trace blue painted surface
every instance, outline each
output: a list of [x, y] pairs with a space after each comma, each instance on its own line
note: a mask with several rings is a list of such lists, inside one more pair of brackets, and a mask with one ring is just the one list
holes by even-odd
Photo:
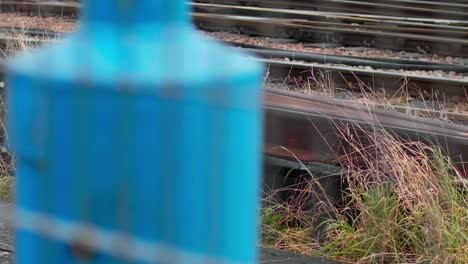
[[[144, 0], [136, 1], [90, 0], [84, 2], [84, 21], [81, 29], [61, 43], [19, 56], [10, 62], [8, 85], [8, 127], [11, 145], [17, 156], [17, 201], [19, 209], [78, 225], [87, 224], [97, 230], [115, 232], [171, 250], [155, 253], [156, 263], [255, 263], [257, 256], [255, 248], [257, 236], [256, 227], [261, 155], [261, 65], [245, 60], [245, 55], [199, 36], [190, 26], [183, 0]], [[17, 263], [146, 263], [94, 249], [90, 255], [80, 256], [72, 250], [69, 242], [85, 233], [68, 226], [59, 226], [50, 233], [20, 227], [17, 232]], [[61, 231], [67, 238], [50, 238]], [[123, 252], [132, 247], [122, 247]]]

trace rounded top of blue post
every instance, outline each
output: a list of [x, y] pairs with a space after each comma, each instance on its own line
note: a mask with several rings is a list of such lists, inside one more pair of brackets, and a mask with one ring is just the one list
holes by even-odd
[[49, 78], [62, 81], [77, 81], [96, 84], [106, 84], [106, 87], [117, 87], [110, 84], [121, 83], [144, 84], [138, 88], [153, 89], [156, 83], [190, 83], [189, 87], [196, 87], [192, 84], [204, 84], [218, 80], [230, 80], [235, 77], [242, 80], [252, 78], [256, 80], [264, 71], [259, 62], [245, 59], [245, 54], [205, 38], [193, 28], [189, 14], [189, 7], [184, 0], [83, 0], [83, 8], [81, 18], [81, 29], [53, 45], [41, 48], [31, 53], [18, 55], [9, 62], [9, 71], [26, 73], [37, 78]]
[[124, 26], [126, 25], [130, 26], [142, 24], [189, 24], [189, 19], [185, 0], [83, 0], [82, 20], [83, 26], [90, 26], [100, 24]]

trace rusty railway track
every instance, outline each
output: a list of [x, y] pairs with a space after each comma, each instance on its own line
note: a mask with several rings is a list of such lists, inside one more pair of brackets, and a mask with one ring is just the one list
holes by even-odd
[[[465, 78], [461, 79], [420, 75], [371, 69], [365, 69], [356, 67], [352, 67], [342, 64], [323, 64], [323, 61], [316, 63], [304, 61], [296, 61], [286, 56], [287, 62], [284, 57], [276, 58], [267, 57], [260, 60], [266, 65], [268, 72], [268, 79], [272, 82], [283, 82], [287, 79], [302, 80], [307, 80], [325, 74], [330, 87], [342, 90], [352, 90], [358, 88], [363, 85], [370, 90], [384, 90], [389, 94], [394, 94], [403, 90], [411, 95], [443, 98], [452, 97], [466, 97], [468, 89], [468, 79]], [[0, 28], [0, 47], [8, 45], [9, 42], [25, 42], [39, 45], [40, 44], [55, 41], [60, 41], [59, 36], [67, 34], [39, 31], [21, 31], [23, 35], [30, 35], [33, 37], [45, 37], [45, 39], [18, 37], [8, 35], [2, 35], [2, 28]], [[423, 67], [428, 65], [435, 66], [454, 67], [453, 71], [465, 70], [467, 66], [461, 66], [445, 64], [423, 63], [417, 66]], [[326, 56], [322, 55], [326, 60]], [[49, 37], [53, 39], [46, 39]]]
[[49, 1], [45, 2], [23, 1], [2, 1], [0, 4], [0, 12], [24, 12], [29, 13], [32, 15], [53, 16], [64, 16], [77, 18], [78, 17], [81, 5], [77, 2], [67, 2]]
[[467, 20], [468, 16], [468, 6], [466, 2], [444, 1], [444, 3], [427, 1], [407, 0], [376, 0], [372, 1], [354, 0], [288, 0], [290, 1], [276, 0], [265, 1], [259, 0], [196, 0], [194, 2], [218, 4], [226, 4], [248, 6], [262, 7], [283, 8], [305, 10], [335, 12], [343, 12], [380, 15], [386, 15], [391, 14], [396, 16], [415, 17], [420, 17], [424, 18], [428, 17], [439, 18], [445, 17], [450, 19]]
[[261, 59], [267, 66], [270, 78], [272, 82], [283, 81], [287, 78], [295, 78], [307, 80], [319, 74], [328, 74], [327, 79], [333, 87], [344, 89], [351, 89], [359, 88], [359, 83], [365, 84], [366, 88], [376, 90], [383, 89], [390, 94], [402, 90], [402, 88], [415, 95], [464, 96], [468, 87], [468, 79], [457, 79], [401, 73], [397, 72], [388, 72], [380, 70], [371, 70], [341, 66], [318, 64], [313, 64], [305, 62], [285, 61], [277, 59]]
[[[349, 104], [335, 100], [328, 99], [272, 89], [265, 89], [265, 133], [264, 152], [269, 155], [289, 160], [294, 160], [298, 159], [305, 163], [312, 162], [335, 163], [346, 153], [350, 152], [342, 142], [339, 129], [348, 126], [357, 126], [370, 131], [382, 128], [396, 136], [403, 139], [422, 141], [429, 144], [438, 145], [449, 156], [454, 160], [461, 172], [468, 177], [468, 169], [464, 163], [468, 157], [468, 127], [441, 122], [436, 120], [416, 117], [390, 111]], [[355, 129], [353, 133], [359, 133], [360, 129]]]
[[[264, 154], [286, 160], [299, 160], [305, 163], [315, 162], [336, 163], [348, 150], [343, 146], [339, 131], [342, 127], [357, 126], [371, 131], [376, 128], [381, 128], [403, 139], [417, 140], [437, 145], [449, 156], [453, 159], [461, 172], [468, 176], [468, 170], [464, 161], [468, 160], [468, 127], [430, 119], [411, 116], [397, 112], [351, 104], [337, 100], [314, 96], [302, 95], [296, 93], [266, 88], [264, 92], [264, 109], [265, 119]], [[357, 133], [361, 130], [353, 130]]]
[[[335, 92], [344, 92], [351, 95], [356, 93], [364, 95], [370, 95], [378, 93], [384, 93], [386, 98], [412, 97], [421, 102], [426, 107], [422, 108], [414, 108], [406, 106], [392, 105], [367, 102], [368, 107], [387, 108], [404, 113], [432, 118], [443, 118], [459, 124], [468, 125], [468, 115], [464, 113], [449, 112], [442, 109], [437, 109], [437, 102], [452, 99], [468, 103], [466, 96], [468, 88], [468, 79], [455, 79], [395, 72], [391, 72], [380, 70], [358, 68], [341, 65], [314, 64], [305, 62], [289, 61], [274, 59], [261, 59], [267, 66], [267, 80], [271, 85], [281, 89], [293, 90], [304, 93], [309, 89], [311, 94], [317, 88]], [[344, 99], [348, 104], [358, 104], [351, 99]]]
[[[422, 118], [387, 110], [351, 104], [347, 102], [266, 88], [264, 93], [265, 133], [264, 151], [266, 155], [288, 160], [299, 159], [304, 162], [316, 162], [335, 163], [346, 152], [338, 132], [340, 127], [356, 125], [370, 129], [381, 127], [401, 138], [422, 141], [440, 146], [448, 156], [454, 159], [459, 169], [466, 175], [468, 174], [464, 161], [468, 160], [468, 127], [449, 123], [433, 119]], [[413, 76], [407, 76], [414, 81], [425, 85], [430, 85], [431, 89], [442, 90], [446, 93], [459, 93], [461, 88], [465, 89], [465, 84], [452, 80], [440, 80], [438, 84], [428, 78]], [[20, 7], [26, 10], [37, 9], [52, 7], [62, 10], [64, 14], [75, 15], [78, 9], [77, 5], [68, 3], [64, 5], [46, 4], [38, 7], [35, 3], [23, 3]], [[268, 60], [270, 73], [277, 71], [277, 76], [283, 76], [285, 69], [284, 62]], [[297, 62], [292, 68], [289, 64], [288, 73], [300, 75], [311, 70], [310, 65], [303, 65]], [[366, 76], [375, 82], [383, 82], [384, 77], [377, 74], [361, 71], [362, 76]], [[341, 75], [350, 70], [333, 67], [328, 67], [328, 70]], [[395, 88], [400, 85], [394, 83], [396, 75], [392, 80], [388, 80], [387, 84]], [[4, 2], [2, 2], [2, 8], [6, 8]], [[321, 66], [314, 66], [315, 70]], [[15, 2], [15, 8], [19, 8]], [[338, 80], [343, 78], [331, 78]]]
[[383, 31], [378, 28], [359, 28], [359, 26], [347, 25], [339, 25], [328, 22], [313, 23], [305, 20], [302, 21], [290, 20], [279, 18], [264, 18], [256, 16], [245, 16], [225, 15], [201, 13], [193, 14], [196, 25], [201, 29], [211, 31], [230, 31], [244, 34], [282, 38], [292, 38], [302, 41], [311, 42], [340, 44], [346, 46], [364, 46], [401, 51], [402, 50], [424, 53], [432, 53], [449, 56], [468, 57], [468, 40], [464, 37], [457, 38], [430, 34], [407, 33]]
[[[192, 7], [195, 11], [192, 15], [195, 23], [199, 28], [206, 30], [226, 30], [255, 35], [294, 38], [302, 41], [335, 43], [350, 46], [366, 46], [386, 49], [433, 53], [444, 55], [466, 57], [468, 56], [468, 34], [467, 21], [444, 20], [442, 16], [435, 19], [410, 19], [402, 17], [390, 17], [386, 11], [385, 16], [352, 15], [353, 10], [343, 9], [351, 13], [310, 12], [306, 10], [274, 9], [274, 3], [284, 3], [284, 1], [270, 1], [266, 4], [261, 4], [257, 1], [253, 1], [259, 6], [268, 6], [264, 8], [213, 4], [191, 3]], [[19, 11], [44, 16], [50, 15], [57, 16], [78, 17], [80, 4], [76, 2], [30, 2], [2, 1], [0, 5], [0, 11], [5, 12]], [[354, 1], [345, 2], [358, 2], [366, 7], [366, 2]], [[323, 1], [309, 1], [321, 5]], [[237, 3], [240, 1], [221, 1], [231, 3]], [[404, 0], [408, 2], [420, 2], [418, 1]], [[203, 1], [220, 3], [220, 1]]]
[[[343, 143], [340, 134], [340, 129], [351, 126], [356, 126], [371, 131], [375, 129], [384, 129], [398, 138], [421, 141], [439, 146], [448, 156], [452, 158], [459, 169], [464, 175], [468, 177], [468, 167], [465, 163], [468, 159], [468, 127], [444, 122], [433, 119], [421, 118], [391, 111], [351, 104], [331, 99], [266, 88], [264, 92], [264, 153], [269, 156], [292, 161], [300, 160], [305, 163], [318, 162], [335, 164], [349, 151]], [[4, 71], [2, 66], [0, 78], [4, 80]], [[358, 133], [365, 130], [350, 130]]]

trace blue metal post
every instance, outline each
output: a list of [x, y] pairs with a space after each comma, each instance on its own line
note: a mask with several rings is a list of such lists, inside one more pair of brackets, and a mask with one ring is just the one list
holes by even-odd
[[17, 264], [41, 263], [254, 263], [256, 259], [256, 240], [257, 200], [261, 156], [261, 65], [245, 60], [243, 54], [204, 38], [191, 28], [183, 0], [86, 0], [84, 4], [82, 28], [59, 44], [18, 56], [10, 62], [8, 85], [8, 121], [10, 142], [17, 156]]

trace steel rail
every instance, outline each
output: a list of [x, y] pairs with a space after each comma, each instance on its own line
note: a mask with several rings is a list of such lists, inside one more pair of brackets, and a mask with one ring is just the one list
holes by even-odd
[[[10, 1], [1, 1], [0, 6], [0, 11], [22, 11], [33, 12], [44, 11], [43, 15], [52, 14], [60, 15], [63, 14], [67, 14], [78, 15], [81, 5], [78, 1], [65, 2], [43, 1], [36, 2], [32, 1]], [[365, 18], [382, 21], [385, 20], [390, 20], [414, 22], [419, 22], [420, 25], [425, 25], [421, 23], [428, 23], [444, 25], [444, 24], [449, 25], [468, 25], [467, 20], [450, 20], [439, 18], [428, 18], [424, 17], [420, 18], [403, 17], [395, 16], [388, 16], [388, 13], [384, 15], [378, 15], [362, 14], [354, 12], [353, 13], [331, 12], [326, 12], [307, 10], [281, 9], [287, 12], [298, 15], [300, 14], [315, 15], [331, 17], [337, 17], [345, 19]], [[201, 1], [197, 1], [193, 2], [188, 2], [187, 4], [195, 7], [220, 6], [227, 6], [241, 8], [254, 8], [250, 6], [245, 7], [241, 6], [226, 5], [199, 3]], [[221, 1], [216, 1], [216, 3], [223, 2]], [[239, 1], [230, 1], [234, 3]], [[276, 10], [282, 10], [277, 8]]]
[[[431, 119], [416, 117], [383, 109], [371, 108], [330, 99], [311, 96], [307, 96], [276, 90], [266, 89], [264, 98], [265, 120], [265, 145], [264, 152], [269, 155], [290, 159], [298, 158], [307, 162], [319, 161], [324, 162], [334, 162], [343, 155], [343, 146], [339, 132], [340, 126], [359, 125], [368, 129], [383, 128], [400, 137], [439, 145], [450, 157], [462, 161], [456, 164], [466, 174], [463, 161], [468, 159], [468, 127]], [[374, 80], [387, 76], [393, 80], [402, 76], [395, 73], [386, 73], [335, 66], [313, 65], [313, 69], [327, 70], [338, 73], [348, 72], [370, 77]], [[448, 86], [455, 85], [456, 89], [448, 89], [453, 93], [460, 88], [460, 81], [450, 79], [407, 75], [405, 76], [419, 82], [431, 83], [436, 82], [440, 85]], [[291, 66], [283, 62], [271, 60], [264, 60], [269, 66], [270, 73], [275, 67], [283, 71], [286, 65]], [[311, 64], [296, 63], [292, 66], [301, 73], [311, 68]], [[463, 88], [467, 84], [463, 83]]]
[[288, 77], [299, 77], [303, 80], [307, 80], [316, 75], [322, 73], [327, 73], [329, 79], [336, 88], [355, 89], [354, 84], [359, 83], [366, 84], [372, 89], [384, 89], [390, 94], [399, 91], [404, 88], [409, 92], [414, 91], [415, 95], [428, 94], [426, 95], [464, 96], [468, 87], [468, 80], [464, 79], [454, 79], [443, 77], [428, 76], [395, 72], [390, 72], [379, 70], [372, 70], [350, 67], [296, 62], [267, 59], [259, 59], [267, 65], [270, 77], [273, 82], [276, 80], [284, 80]]
[[[244, 21], [263, 23], [269, 22], [270, 23], [279, 26], [288, 26], [292, 28], [297, 28], [300, 26], [307, 28], [322, 30], [337, 31], [350, 32], [366, 34], [376, 34], [389, 37], [404, 37], [417, 39], [462, 44], [467, 44], [467, 39], [458, 39], [454, 38], [446, 39], [439, 39], [433, 36], [405, 33], [407, 34], [401, 34], [398, 32], [390, 31], [392, 32], [371, 31], [376, 28], [367, 25], [368, 29], [359, 28], [359, 25], [342, 24], [326, 22], [318, 22], [296, 19], [290, 19], [270, 17], [249, 16], [216, 14], [202, 13], [195, 13], [192, 15], [196, 18], [211, 18], [221, 20]], [[466, 32], [458, 32], [461, 34], [466, 34]], [[351, 30], [350, 31], [349, 27], [356, 28]], [[329, 26], [336, 26], [334, 27], [327, 27]], [[232, 22], [230, 26], [233, 26]]]
[[390, 59], [374, 58], [340, 55], [336, 55], [316, 53], [299, 52], [291, 50], [279, 49], [272, 49], [261, 46], [245, 44], [241, 43], [224, 41], [223, 43], [233, 46], [239, 47], [246, 51], [267, 59], [283, 59], [287, 58], [291, 61], [296, 61], [315, 62], [323, 64], [340, 64], [354, 66], [368, 66], [379, 69], [409, 70], [440, 71], [464, 73], [468, 72], [468, 66], [450, 64], [446, 64], [426, 62], [420, 63], [419, 61], [400, 59]]
[[[282, 82], [288, 79], [305, 80], [309, 80], [315, 76], [326, 76], [330, 87], [339, 90], [354, 90], [363, 88], [376, 91], [381, 90], [385, 90], [386, 94], [398, 94], [403, 90], [411, 95], [418, 97], [424, 95], [428, 100], [432, 96], [437, 98], [464, 97], [468, 88], [468, 79], [458, 79], [411, 74], [359, 68], [341, 65], [320, 64], [294, 60], [302, 58], [299, 56], [295, 58], [293, 54], [289, 61], [285, 61], [280, 58], [273, 58], [267, 57], [260, 60], [268, 67], [268, 80], [273, 83]], [[24, 42], [39, 45], [45, 43], [59, 41], [57, 37], [52, 40], [39, 40], [36, 38], [18, 38], [11, 36], [0, 34], [0, 47], [5, 47], [12, 44]], [[426, 109], [427, 110], [404, 107], [396, 108], [397, 110], [402, 111], [416, 112], [433, 116], [437, 113], [442, 113], [442, 111]], [[446, 113], [443, 115], [448, 117], [453, 121], [465, 123], [468, 119], [466, 115], [455, 113]], [[335, 62], [345, 59], [352, 60], [354, 63], [354, 58], [344, 58], [341, 56], [330, 56], [328, 63]], [[413, 66], [422, 67], [448, 67], [451, 65], [443, 65], [425, 63]], [[320, 63], [327, 63], [328, 56], [318, 55], [314, 57], [320, 58]], [[374, 60], [368, 61], [363, 60], [364, 64], [380, 63]], [[34, 32], [34, 34], [40, 34], [40, 32]], [[257, 55], [262, 53], [258, 50]], [[390, 61], [389, 67], [393, 65]], [[382, 107], [377, 104], [376, 107]]]
[[[468, 80], [460, 80], [454, 79], [387, 72], [379, 70], [370, 70], [341, 66], [313, 64], [306, 62], [294, 61], [302, 58], [300, 56], [291, 55], [289, 62], [268, 58], [268, 57], [262, 61], [267, 65], [269, 74], [268, 80], [274, 82], [282, 82], [289, 77], [307, 80], [313, 76], [318, 76], [318, 74], [327, 74], [329, 85], [337, 90], [354, 90], [359, 83], [363, 83], [366, 89], [374, 90], [385, 89], [387, 94], [396, 94], [401, 92], [402, 87], [406, 86], [405, 91], [417, 96], [424, 94], [432, 94], [446, 99], [452, 96], [463, 97], [468, 86]], [[402, 106], [392, 106], [392, 110], [430, 117], [443, 116], [452, 121], [462, 123], [467, 123], [468, 117], [466, 114], [449, 112], [441, 110], [431, 109], [421, 109]], [[316, 55], [320, 63], [336, 63], [333, 59], [340, 61], [344, 59], [352, 60], [353, 63], [361, 62], [359, 65], [376, 63], [378, 64], [383, 63], [376, 60], [367, 61], [365, 60], [358, 60], [354, 62], [355, 58], [348, 58], [340, 56], [332, 56]], [[43, 42], [51, 42], [48, 40], [26, 39], [0, 35], [0, 46], [8, 46], [7, 42], [20, 43], [25, 42], [29, 43], [40, 44]], [[420, 65], [412, 65], [419, 67], [442, 67], [445, 69], [450, 69], [450, 65], [445, 65], [431, 64], [426, 62]], [[388, 106], [376, 104], [373, 107], [387, 108]], [[390, 60], [388, 67], [394, 67], [394, 60]], [[40, 35], [43, 33], [34, 31], [31, 33]], [[59, 36], [54, 36], [55, 40]]]
[[440, 37], [429, 35], [409, 33], [388, 32], [372, 29], [356, 29], [328, 24], [314, 25], [310, 21], [302, 20], [294, 20], [275, 18], [266, 18], [250, 16], [216, 15], [217, 14], [195, 13], [193, 15], [195, 23], [202, 29], [207, 30], [225, 30], [261, 36], [280, 37], [294, 38], [300, 40], [315, 42], [325, 42], [338, 43], [343, 45], [358, 46], [370, 46], [394, 50], [407, 50], [419, 52], [426, 52], [437, 53], [442, 55], [468, 57], [468, 39], [461, 39], [450, 37]]
[[437, 9], [435, 3], [428, 3], [432, 6], [415, 6], [415, 3], [395, 4], [390, 3], [387, 1], [373, 1], [335, 0], [323, 0], [307, 1], [293, 0], [289, 1], [275, 0], [266, 1], [258, 0], [247, 0], [243, 1], [235, 0], [200, 0], [195, 2], [239, 5], [241, 2], [250, 6], [267, 7], [284, 8], [323, 11], [330, 11], [332, 12], [343, 11], [367, 14], [386, 15], [393, 13], [413, 17], [435, 17], [439, 16], [452, 17], [459, 20], [463, 20], [466, 19], [468, 11], [466, 5], [460, 5], [454, 6], [449, 4], [439, 5]]
[[[450, 157], [454, 160], [456, 165], [463, 174], [468, 176], [468, 171], [465, 167], [464, 161], [468, 160], [468, 127], [430, 119], [411, 116], [401, 113], [354, 104], [337, 100], [314, 96], [302, 95], [297, 93], [265, 88], [264, 93], [264, 132], [264, 151], [265, 155], [282, 158], [288, 160], [294, 160], [298, 159], [304, 162], [314, 162], [335, 163], [349, 151], [344, 144], [340, 132], [344, 127], [360, 127], [351, 131], [360, 137], [366, 131], [371, 131], [383, 129], [401, 139], [420, 141], [438, 146]], [[4, 80], [4, 67], [0, 67], [0, 78]]]
[[[439, 77], [374, 70], [322, 64], [314, 64], [295, 61], [283, 61], [276, 59], [259, 59], [267, 65], [267, 81], [273, 86], [278, 85], [283, 89], [306, 91], [308, 89], [303, 85], [309, 85], [312, 90], [314, 86], [320, 86], [325, 84], [329, 89], [336, 92], [343, 91], [348, 91], [352, 94], [361, 93], [385, 93], [386, 97], [390, 98], [402, 96], [413, 96], [418, 99], [423, 103], [427, 101], [427, 108], [422, 109], [406, 106], [391, 106], [383, 104], [368, 102], [367, 107], [391, 109], [391, 111], [396, 111], [408, 114], [437, 118], [443, 118], [459, 124], [468, 124], [468, 114], [445, 111], [442, 109], [431, 109], [431, 100], [437, 101], [454, 99], [459, 100], [466, 98], [466, 94], [468, 87], [468, 79], [454, 79]], [[347, 101], [347, 104], [364, 104], [355, 102], [351, 99], [339, 99], [342, 101]]]
[[[374, 57], [362, 57], [342, 55], [323, 54], [319, 53], [300, 52], [292, 50], [270, 48], [262, 46], [233, 41], [221, 41], [228, 45], [242, 48], [251, 53], [267, 58], [288, 58], [292, 61], [293, 60], [324, 63], [322, 64], [333, 63], [355, 66], [366, 66], [377, 67], [380, 69], [395, 69], [416, 70], [456, 72], [461, 73], [468, 72], [468, 66], [453, 64], [447, 64], [422, 61], [418, 61], [403, 59], [393, 59]], [[17, 42], [23, 42], [22, 38], [15, 37], [16, 35], [25, 36], [38, 37], [48, 39], [58, 39], [70, 33], [71, 32], [56, 32], [34, 29], [27, 29], [11, 27], [0, 27], [0, 33], [9, 36], [8, 41], [11, 41], [11, 37], [18, 38]], [[6, 42], [0, 35], [0, 42]], [[26, 39], [27, 42], [31, 42], [31, 39]]]
[[[440, 95], [451, 96], [464, 96], [468, 85], [468, 79], [458, 79], [410, 74], [395, 72], [391, 72], [380, 70], [371, 70], [352, 67], [321, 64], [313, 64], [308, 62], [294, 61], [286, 61], [279, 59], [274, 59], [269, 58], [265, 59], [259, 59], [268, 67], [271, 80], [277, 79], [282, 80], [288, 77], [301, 77], [306, 81], [311, 75], [312, 71], [319, 72], [326, 72], [331, 74], [330, 79], [334, 81], [336, 87], [349, 89], [350, 83], [360, 81], [367, 84], [374, 89], [385, 89], [389, 92], [395, 92], [401, 89], [405, 85], [413, 86], [413, 90], [417, 88], [428, 91], [430, 95], [434, 92]], [[53, 35], [50, 31], [48, 34], [55, 36], [53, 39], [44, 39], [40, 40], [36, 38], [19, 38], [9, 35], [0, 34], [0, 45], [4, 46], [11, 42], [24, 42], [38, 44], [59, 41], [57, 35]], [[422, 66], [436, 65], [440, 66], [442, 65], [423, 63]], [[41, 32], [33, 31], [33, 34], [41, 34]], [[338, 55], [338, 59], [345, 59]], [[444, 67], [450, 65], [443, 65]]]
[[196, 12], [204, 12], [208, 13], [221, 12], [226, 15], [230, 14], [243, 15], [256, 15], [260, 13], [264, 16], [284, 18], [313, 20], [320, 19], [329, 21], [330, 20], [355, 22], [364, 23], [362, 22], [387, 23], [395, 25], [406, 26], [430, 27], [444, 29], [466, 31], [467, 27], [463, 24], [468, 24], [466, 21], [456, 20], [430, 19], [410, 18], [391, 16], [375, 16], [371, 15], [347, 13], [327, 12], [304, 10], [274, 8], [260, 7], [244, 6], [198, 3], [190, 3]]
[[336, 163], [342, 157], [351, 151], [343, 143], [341, 132], [345, 127], [360, 127], [350, 131], [360, 138], [365, 131], [373, 131], [383, 129], [401, 139], [419, 141], [429, 144], [438, 146], [455, 161], [457, 166], [466, 177], [468, 173], [465, 163], [468, 157], [468, 127], [450, 124], [429, 119], [414, 117], [399, 113], [349, 104], [335, 100], [270, 89], [265, 89], [265, 134], [264, 151], [267, 155], [293, 160], [299, 159], [304, 162], [313, 162]]
[[[429, 26], [440, 29], [431, 29], [426, 26], [419, 28], [410, 28], [418, 25], [411, 25], [407, 28], [388, 26], [384, 27], [373, 25], [353, 25], [323, 21], [314, 21], [299, 19], [281, 19], [277, 18], [259, 19], [258, 17], [262, 12], [258, 11], [257, 16], [245, 16], [219, 15], [204, 13], [193, 13], [194, 20], [201, 29], [214, 29], [231, 30], [235, 28], [247, 33], [280, 37], [292, 37], [303, 40], [312, 41], [330, 41], [347, 45], [366, 45], [397, 50], [425, 51], [443, 55], [468, 56], [468, 34], [461, 27], [434, 25]], [[63, 3], [59, 2], [45, 3], [37, 3], [8, 1], [0, 3], [1, 10], [16, 10], [34, 12], [39, 12], [43, 15], [49, 12], [59, 14], [67, 14], [71, 12], [73, 16], [77, 15], [80, 5], [76, 3]], [[276, 12], [294, 12], [290, 10], [275, 10]], [[195, 6], [204, 6], [199, 4], [191, 4]], [[343, 17], [340, 19], [352, 19]], [[402, 29], [406, 33], [400, 33]], [[241, 7], [230, 7], [237, 9]], [[221, 27], [224, 22], [225, 26]]]

